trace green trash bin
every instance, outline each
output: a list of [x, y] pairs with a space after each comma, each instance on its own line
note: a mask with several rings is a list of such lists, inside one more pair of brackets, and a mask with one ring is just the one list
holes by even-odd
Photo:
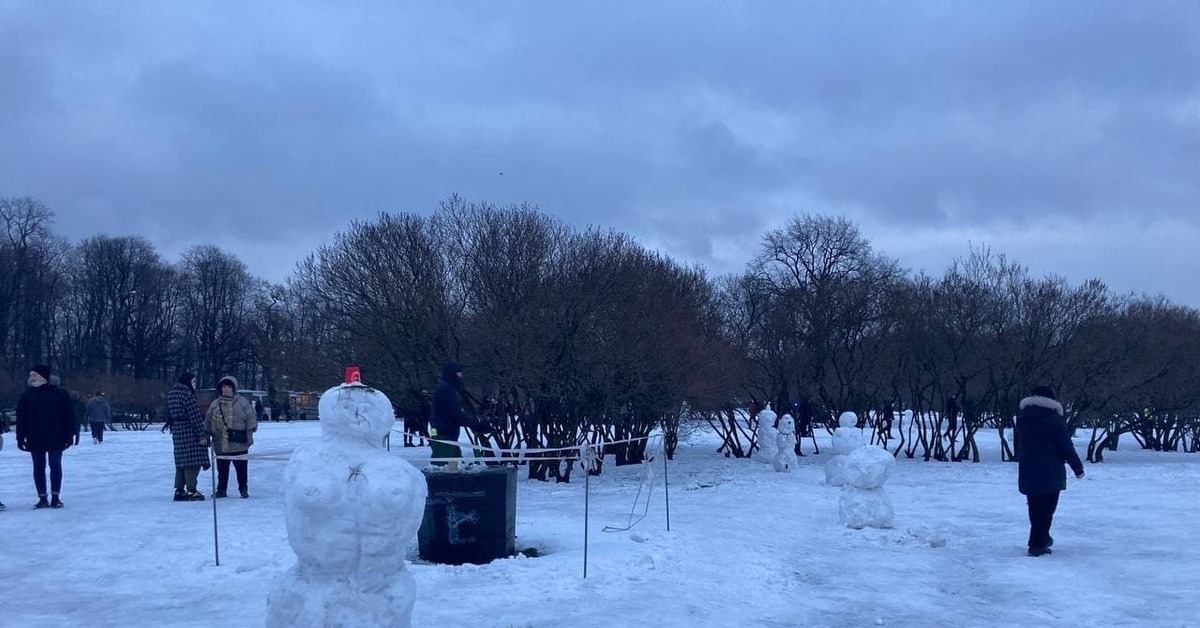
[[428, 495], [418, 539], [419, 554], [422, 559], [439, 564], [485, 564], [499, 558], [512, 557], [515, 553], [516, 469], [510, 466], [472, 467], [453, 474], [441, 469], [423, 469], [428, 485]]

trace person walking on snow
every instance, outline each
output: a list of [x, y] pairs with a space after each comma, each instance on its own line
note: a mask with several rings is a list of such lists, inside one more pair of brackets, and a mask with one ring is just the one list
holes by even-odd
[[103, 443], [105, 426], [112, 420], [111, 408], [102, 391], [98, 391], [88, 400], [85, 411], [87, 420], [89, 424], [94, 444], [99, 444]]
[[195, 394], [195, 376], [190, 373], [182, 373], [167, 395], [167, 411], [166, 422], [171, 430], [175, 468], [174, 501], [203, 501], [205, 496], [196, 490], [200, 469], [209, 469], [208, 434]]
[[1022, 399], [1019, 405], [1020, 411], [1014, 431], [1014, 445], [1018, 462], [1018, 483], [1020, 493], [1026, 496], [1030, 526], [1028, 541], [1028, 556], [1052, 555], [1053, 538], [1049, 534], [1061, 492], [1067, 488], [1064, 464], [1069, 465], [1077, 478], [1084, 478], [1085, 471], [1070, 438], [1061, 403], [1056, 400], [1055, 392], [1047, 386], [1036, 386], [1029, 397]]
[[[70, 397], [67, 392], [50, 382], [51, 372], [49, 366], [37, 365], [30, 370], [28, 381], [29, 388], [20, 396], [17, 407], [17, 436], [18, 448], [31, 454], [35, 487], [39, 498], [35, 508], [62, 508], [65, 504], [59, 499], [63, 479], [62, 458], [63, 452], [78, 441], [78, 424], [75, 419]], [[50, 466], [50, 501], [47, 500], [46, 465]]]

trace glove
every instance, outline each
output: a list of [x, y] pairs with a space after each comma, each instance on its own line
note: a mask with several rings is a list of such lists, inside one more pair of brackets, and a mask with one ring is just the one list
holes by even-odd
[[29, 451], [27, 439], [19, 437], [17, 443], [19, 450], [27, 452]]
[[1075, 476], [1078, 479], [1082, 479], [1085, 475], [1085, 471], [1081, 470], [1077, 472], [1076, 471]]

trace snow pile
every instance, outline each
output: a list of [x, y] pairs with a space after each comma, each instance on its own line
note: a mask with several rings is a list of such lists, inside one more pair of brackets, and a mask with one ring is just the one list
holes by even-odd
[[861, 433], [857, 430], [858, 416], [852, 412], [843, 412], [839, 418], [839, 427], [835, 430], [832, 439], [834, 453], [825, 464], [826, 485], [838, 487], [845, 485], [845, 458], [854, 451], [864, 446]]
[[865, 527], [882, 528], [891, 528], [893, 524], [894, 509], [883, 487], [895, 464], [895, 458], [885, 449], [875, 445], [861, 447], [844, 457], [844, 474], [845, 484], [840, 501], [840, 520], [850, 528], [861, 529]]
[[394, 424], [392, 405], [385, 394], [357, 383], [333, 387], [322, 395], [318, 404], [323, 440], [296, 448], [284, 472], [284, 510], [288, 540], [298, 560], [278, 581], [268, 598], [267, 627], [278, 628], [297, 626], [410, 626], [416, 585], [403, 560], [422, 520], [427, 490], [425, 478], [412, 464], [398, 457], [388, 456], [381, 443]]

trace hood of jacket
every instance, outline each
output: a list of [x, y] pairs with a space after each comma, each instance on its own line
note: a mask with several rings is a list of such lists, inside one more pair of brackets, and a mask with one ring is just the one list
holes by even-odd
[[1064, 411], [1062, 404], [1056, 400], [1048, 397], [1038, 396], [1031, 396], [1025, 398], [1020, 401], [1019, 408], [1023, 410], [1029, 407], [1039, 407], [1051, 410], [1063, 417]]
[[221, 378], [216, 385], [216, 390], [219, 397], [220, 394], [220, 390], [223, 384], [228, 383], [233, 387], [235, 395], [239, 389], [239, 385], [238, 381], [234, 376], [226, 375]]
[[450, 361], [452, 362], [447, 362], [443, 365], [441, 378], [451, 384], [457, 385], [459, 381], [457, 373], [462, 372], [464, 367], [461, 363]]

